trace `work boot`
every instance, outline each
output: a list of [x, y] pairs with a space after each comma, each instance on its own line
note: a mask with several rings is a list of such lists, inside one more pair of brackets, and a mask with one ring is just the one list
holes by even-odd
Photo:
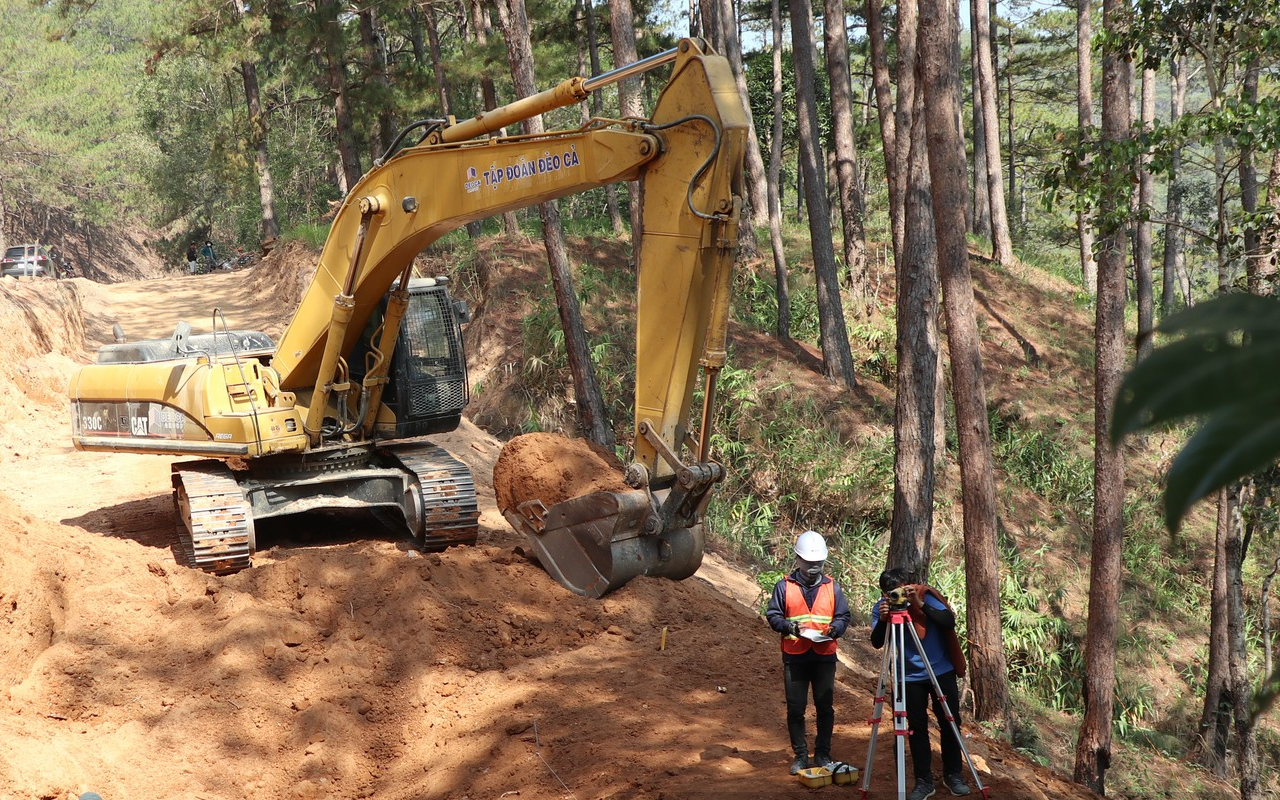
[[809, 766], [807, 753], [798, 753], [790, 766], [790, 774], [795, 775]]
[[953, 796], [965, 796], [969, 795], [971, 791], [969, 786], [965, 782], [960, 774], [955, 773], [944, 776], [943, 782]]
[[818, 752], [815, 756], [811, 763], [811, 766], [824, 767], [831, 768], [835, 763], [835, 762], [828, 753]]
[[907, 800], [925, 800], [935, 795], [935, 786], [931, 779], [927, 780], [917, 780], [915, 786], [907, 796]]

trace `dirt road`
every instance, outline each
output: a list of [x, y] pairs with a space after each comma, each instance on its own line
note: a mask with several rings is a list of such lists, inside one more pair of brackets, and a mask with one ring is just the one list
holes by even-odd
[[[418, 800], [596, 798], [788, 798], [855, 795], [856, 787], [805, 788], [789, 775], [778, 641], [755, 612], [752, 582], [712, 555], [696, 578], [679, 583], [640, 578], [599, 602], [571, 596], [516, 552], [519, 542], [495, 510], [490, 477], [501, 443], [470, 424], [437, 440], [472, 467], [481, 490], [482, 530], [478, 546], [425, 556], [369, 523], [279, 525], [261, 532], [255, 568], [229, 577], [206, 576], [175, 564], [167, 458], [77, 453], [70, 446], [64, 391], [67, 375], [119, 321], [131, 337], [168, 335], [178, 317], [200, 324], [218, 304], [233, 328], [261, 328], [277, 334], [297, 288], [278, 289], [291, 266], [269, 263], [248, 272], [101, 286], [77, 278], [57, 288], [0, 283], [0, 332], [12, 348], [0, 380], [0, 465], [6, 489], [0, 503], [0, 799], [65, 800], [92, 789], [108, 800], [303, 798]], [[864, 623], [851, 631], [838, 684], [835, 756], [863, 765], [875, 669]], [[1015, 800], [1092, 796], [984, 738], [977, 726], [966, 726], [993, 796]], [[894, 797], [889, 746], [881, 739], [871, 797]], [[851, 591], [856, 606], [870, 599]]]

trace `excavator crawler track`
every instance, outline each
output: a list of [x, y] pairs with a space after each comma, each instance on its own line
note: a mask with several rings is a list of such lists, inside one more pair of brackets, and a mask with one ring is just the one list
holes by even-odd
[[249, 567], [254, 546], [254, 526], [251, 508], [229, 468], [219, 460], [174, 464], [172, 475], [174, 504], [182, 524], [178, 532], [182, 555], [188, 565], [213, 574], [230, 574]]
[[410, 527], [420, 546], [427, 550], [441, 550], [452, 545], [473, 545], [477, 539], [479, 514], [473, 477], [467, 466], [439, 447], [424, 442], [388, 448], [384, 451], [417, 477], [421, 502], [419, 520], [415, 520], [406, 512]]

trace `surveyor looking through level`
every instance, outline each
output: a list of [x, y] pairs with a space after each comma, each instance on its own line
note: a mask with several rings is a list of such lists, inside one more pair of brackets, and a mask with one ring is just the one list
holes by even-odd
[[[794, 546], [795, 559], [792, 572], [775, 585], [766, 614], [771, 627], [782, 635], [781, 643], [788, 732], [795, 758], [790, 767], [791, 775], [810, 766], [827, 766], [834, 763], [830, 753], [834, 720], [833, 698], [837, 655], [837, 639], [847, 630], [850, 614], [842, 588], [823, 573], [828, 551], [824, 538], [815, 531], [807, 531], [798, 536]], [[805, 728], [805, 714], [810, 690], [813, 695], [817, 726], [813, 760], [809, 759]]]
[[[924, 584], [916, 584], [913, 576], [906, 569], [894, 568], [883, 572], [878, 581], [883, 596], [871, 610], [871, 642], [878, 649], [884, 647], [888, 625], [887, 605], [898, 610], [903, 603], [949, 708], [954, 710], [956, 727], [960, 725], [959, 710], [958, 678], [964, 676], [965, 662], [955, 632], [955, 616], [941, 594]], [[940, 729], [944, 784], [954, 796], [968, 795], [970, 791], [961, 774], [963, 766], [961, 748], [949, 724], [942, 724], [946, 715], [915, 642], [909, 636], [904, 643], [905, 663], [905, 702], [910, 733], [909, 740], [915, 783], [913, 790], [907, 795], [908, 800], [923, 800], [935, 794], [930, 750], [928, 708], [931, 700]]]

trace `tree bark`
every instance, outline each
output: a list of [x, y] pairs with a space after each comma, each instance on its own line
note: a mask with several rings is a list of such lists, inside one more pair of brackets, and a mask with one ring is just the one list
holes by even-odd
[[[1082, 139], [1087, 137], [1093, 126], [1092, 58], [1091, 46], [1092, 28], [1092, 0], [1077, 0], [1077, 43], [1078, 127]], [[1094, 232], [1088, 213], [1082, 209], [1077, 212], [1077, 220], [1082, 278], [1085, 290], [1091, 295], [1096, 295], [1097, 285], [1097, 268], [1094, 251]], [[1090, 158], [1086, 154], [1086, 167]]]
[[982, 111], [981, 95], [978, 75], [977, 42], [975, 34], [977, 27], [976, 3], [970, 2], [971, 61], [972, 81], [972, 98], [973, 161], [971, 172], [973, 184], [973, 203], [974, 209], [971, 230], [975, 235], [991, 240], [991, 220], [985, 168], [986, 159], [985, 146], [985, 126]]
[[[492, 23], [489, 14], [481, 0], [469, 0], [474, 40], [480, 50], [485, 53], [480, 82], [480, 88], [483, 106], [486, 111], [492, 110], [498, 106], [496, 85], [493, 78], [493, 64], [487, 49], [488, 38], [492, 30]], [[519, 234], [519, 223], [515, 211], [509, 211], [502, 214], [503, 230], [506, 237], [513, 238]], [[480, 221], [467, 225], [469, 235], [474, 238], [478, 237], [482, 231]], [[504, 128], [494, 134], [499, 137], [507, 134]]]
[[379, 159], [390, 148], [397, 132], [392, 109], [390, 84], [387, 75], [387, 58], [375, 5], [368, 5], [360, 8], [358, 15], [361, 43], [367, 55], [369, 72], [368, 83], [373, 92], [366, 91], [376, 108], [376, 129], [370, 136], [372, 153], [371, 160]]
[[801, 171], [804, 181], [818, 298], [819, 323], [825, 375], [830, 380], [851, 388], [856, 385], [853, 362], [841, 300], [837, 265], [834, 254], [821, 151], [815, 92], [816, 57], [812, 31], [812, 9], [809, 0], [789, 0], [796, 79], [797, 113]]
[[[1127, 239], [1125, 227], [1118, 221], [1129, 207], [1130, 170], [1118, 165], [1107, 172], [1099, 201], [1100, 241], [1095, 322], [1095, 449], [1093, 536], [1085, 649], [1084, 714], [1075, 754], [1074, 780], [1104, 795], [1106, 773], [1111, 763], [1112, 715], [1115, 680], [1118, 608], [1122, 576], [1124, 481], [1123, 453], [1110, 445], [1109, 433], [1114, 401], [1124, 366], [1125, 340], [1124, 327]], [[1102, 139], [1122, 146], [1130, 137], [1130, 73], [1121, 53], [1111, 43], [1103, 50], [1103, 94]], [[1125, 0], [1104, 0], [1103, 25], [1109, 36], [1119, 38], [1124, 24]]]
[[976, 720], [997, 722], [1008, 732], [1010, 707], [1000, 616], [995, 482], [980, 345], [965, 232], [964, 207], [967, 194], [967, 175], [962, 134], [959, 127], [960, 75], [958, 8], [955, 0], [921, 0], [920, 52], [930, 173], [940, 276], [943, 290], [960, 455], [965, 556], [967, 619]]
[[250, 142], [255, 153], [255, 165], [258, 178], [261, 212], [260, 235], [263, 246], [268, 248], [279, 238], [280, 232], [276, 214], [274, 182], [269, 168], [268, 123], [262, 109], [255, 65], [248, 61], [242, 61], [241, 72], [245, 91], [250, 129]]
[[894, 122], [895, 150], [893, 159], [894, 171], [894, 182], [901, 194], [896, 212], [899, 216], [899, 223], [902, 240], [896, 252], [899, 262], [905, 259], [906, 235], [906, 195], [908, 188], [914, 127], [926, 125], [924, 120], [916, 117], [917, 107], [914, 102], [918, 74], [919, 18], [920, 7], [918, 2], [902, 2], [898, 4], [898, 30], [897, 34], [898, 60], [896, 71], [897, 81], [897, 96], [893, 114]]
[[439, 30], [433, 0], [425, 0], [422, 4], [425, 19], [431, 65], [436, 82], [437, 96], [442, 116], [448, 117], [452, 112], [449, 97], [449, 83], [440, 46]]
[[[719, 9], [721, 48], [719, 52], [729, 59], [747, 117], [748, 144], [746, 149], [745, 170], [746, 186], [751, 226], [747, 226], [754, 235], [754, 227], [767, 224], [767, 190], [764, 165], [759, 141], [750, 104], [740, 40], [732, 0], [714, 0]], [[751, 243], [755, 249], [755, 238], [752, 234]]]
[[[539, 204], [545, 244], [577, 402], [577, 419], [583, 434], [588, 438], [606, 447], [612, 447], [614, 442], [588, 348], [581, 312], [574, 286], [558, 208], [555, 200]], [[529, 97], [536, 93], [533, 56], [529, 22], [523, 0], [499, 0], [496, 4], [503, 29], [515, 91], [519, 97]], [[522, 122], [525, 135], [544, 132], [541, 117], [533, 117]]]
[[782, 24], [779, 0], [771, 0], [773, 82], [773, 118], [770, 143], [770, 160], [767, 187], [770, 240], [774, 263], [776, 293], [778, 312], [776, 329], [778, 338], [783, 341], [790, 341], [790, 306], [787, 265], [781, 227], [782, 210], [780, 192], [783, 155], [783, 129]]
[[[932, 553], [931, 541], [934, 500], [936, 398], [938, 391], [939, 353], [936, 238], [925, 132], [923, 87], [916, 82], [913, 99], [900, 94], [899, 103], [912, 101], [918, 123], [911, 127], [908, 178], [906, 189], [904, 249], [896, 270], [897, 387], [894, 419], [895, 453], [894, 505], [888, 554], [888, 567], [904, 567], [927, 583]], [[908, 40], [915, 38], [913, 0], [904, 0], [899, 6], [899, 47], [906, 52]], [[904, 68], [914, 71], [919, 61], [910, 65], [900, 61], [900, 76]]]
[[895, 263], [901, 258], [904, 224], [904, 191], [898, 178], [896, 131], [894, 115], [894, 103], [890, 82], [882, 16], [882, 0], [865, 0], [868, 39], [870, 44], [872, 79], [880, 125], [886, 180], [888, 185], [890, 202], [890, 223], [892, 231]]
[[[591, 74], [597, 75], [602, 73], [599, 51], [593, 0], [581, 0], [584, 16], [587, 45]], [[611, 184], [604, 188], [607, 212], [613, 233], [620, 236], [625, 229], [619, 208], [616, 186]], [[602, 92], [591, 92], [590, 98], [591, 112], [596, 117], [604, 117]]]
[[[1014, 208], [1009, 217], [1018, 221], [1019, 231], [1025, 223], [1025, 209], [1022, 205], [1021, 196], [1023, 189], [1018, 182], [1016, 166], [1017, 162], [1015, 130], [1015, 96], [1010, 69], [1006, 69], [1004, 75], [1005, 84], [1007, 147], [1006, 159], [1008, 174], [1008, 204]], [[1014, 55], [1013, 28], [1011, 24], [1006, 31], [1006, 64], [1012, 63]], [[993, 19], [993, 42], [997, 30]], [[993, 54], [994, 63], [998, 66], [998, 57]], [[1014, 223], [1010, 223], [1011, 231]]]
[[[1183, 269], [1184, 234], [1182, 228], [1182, 198], [1184, 191], [1181, 173], [1182, 148], [1176, 145], [1171, 152], [1166, 206], [1165, 245], [1162, 274], [1163, 278], [1161, 305], [1162, 319], [1174, 313], [1176, 307], [1178, 278]], [[1186, 57], [1177, 57], [1171, 60], [1171, 88], [1170, 125], [1175, 125], [1184, 113], [1187, 88]]]
[[1262, 796], [1259, 772], [1259, 756], [1256, 737], [1254, 715], [1251, 709], [1252, 693], [1247, 667], [1248, 657], [1246, 636], [1247, 622], [1245, 615], [1243, 591], [1243, 569], [1249, 537], [1242, 534], [1240, 521], [1233, 515], [1228, 530], [1225, 551], [1227, 566], [1227, 596], [1229, 652], [1228, 659], [1236, 743], [1238, 772], [1241, 800], [1256, 800]]
[[[1153, 225], [1151, 221], [1154, 199], [1154, 178], [1150, 171], [1151, 156], [1144, 153], [1140, 158], [1139, 186], [1137, 199], [1139, 210], [1136, 222], [1134, 252], [1134, 266], [1138, 312], [1138, 323], [1136, 340], [1137, 358], [1141, 360], [1149, 355], [1153, 347], [1154, 303], [1152, 261], [1153, 239]], [[1156, 98], [1154, 69], [1143, 69], [1141, 81], [1141, 124], [1144, 131], [1152, 131], [1154, 127]]]
[[343, 36], [338, 17], [339, 9], [335, 0], [320, 0], [317, 7], [323, 28], [324, 61], [326, 88], [333, 102], [335, 139], [345, 187], [343, 193], [349, 192], [362, 176], [363, 172], [355, 140], [349, 104], [349, 93], [343, 73], [345, 68], [342, 42]]
[[1228, 586], [1226, 544], [1232, 516], [1230, 494], [1224, 489], [1218, 493], [1217, 521], [1209, 612], [1210, 620], [1209, 649], [1204, 701], [1196, 739], [1190, 748], [1189, 757], [1220, 777], [1225, 776], [1227, 745], [1231, 712], [1228, 651], [1230, 645], [1227, 600]]
[[1259, 260], [1258, 273], [1259, 294], [1270, 295], [1274, 293], [1277, 272], [1280, 268], [1280, 148], [1273, 152], [1267, 183], [1267, 191], [1268, 203], [1272, 209], [1271, 218], [1260, 234], [1259, 246], [1261, 251]]
[[[1256, 171], [1254, 163], [1254, 149], [1252, 144], [1239, 144], [1239, 173], [1241, 210], [1245, 218], [1245, 223], [1242, 228], [1248, 291], [1256, 295], [1263, 294], [1260, 276], [1261, 251], [1257, 226], [1252, 220], [1257, 211], [1258, 203], [1258, 191]], [[1243, 103], [1256, 106], [1258, 99], [1259, 61], [1253, 57], [1246, 68], [1242, 87]]]
[[863, 202], [858, 180], [860, 165], [854, 137], [853, 101], [844, 6], [844, 0], [824, 0], [824, 40], [825, 60], [830, 89], [836, 181], [838, 189], [845, 265], [849, 272], [849, 286], [852, 296], [862, 302], [855, 304], [854, 316], [864, 316], [864, 306], [870, 302], [870, 281], [867, 271]]
[[991, 20], [987, 5], [979, 0], [973, 3], [978, 22], [975, 27], [977, 46], [978, 76], [977, 81], [983, 110], [986, 150], [986, 173], [991, 211], [993, 258], [1002, 265], [1011, 266], [1013, 257], [1003, 181], [999, 137], [999, 125], [996, 82], [992, 50]]
[[[639, 61], [636, 45], [635, 28], [631, 0], [608, 0], [612, 43], [614, 48], [615, 68]], [[643, 114], [639, 77], [631, 77], [618, 82], [618, 93], [621, 117], [638, 117]], [[628, 183], [629, 212], [632, 229], [633, 259], [639, 256], [639, 238], [641, 234], [641, 207], [638, 182], [632, 181]]]

